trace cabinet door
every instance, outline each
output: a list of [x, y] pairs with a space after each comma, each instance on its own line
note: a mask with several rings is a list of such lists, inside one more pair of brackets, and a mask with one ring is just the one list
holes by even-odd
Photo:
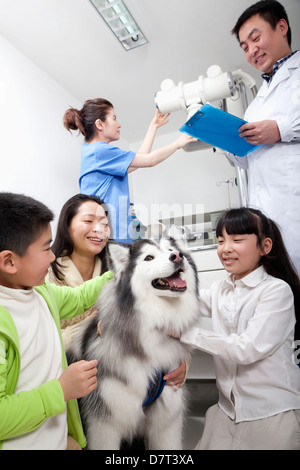
[[227, 275], [227, 272], [223, 269], [219, 270], [207, 271], [198, 272], [199, 284], [200, 288], [206, 289], [210, 288], [211, 284], [216, 281], [225, 279]]
[[[213, 358], [211, 355], [197, 349], [194, 349], [192, 355], [192, 361], [188, 373], [187, 378], [191, 380], [208, 380], [215, 379], [215, 373], [214, 369]], [[200, 289], [209, 289], [212, 283], [220, 279], [224, 279], [227, 275], [225, 269], [202, 271], [198, 272]], [[200, 327], [210, 331], [212, 328], [210, 318], [201, 318], [199, 324]], [[203, 263], [201, 261], [202, 252], [197, 256], [198, 266]], [[215, 250], [211, 250], [211, 260], [214, 254], [216, 256]], [[204, 255], [203, 259], [206, 261], [210, 258]]]

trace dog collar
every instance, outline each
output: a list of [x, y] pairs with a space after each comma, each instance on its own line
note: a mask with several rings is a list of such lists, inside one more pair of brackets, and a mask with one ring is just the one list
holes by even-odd
[[155, 375], [153, 377], [152, 382], [149, 387], [148, 390], [147, 395], [145, 401], [144, 399], [143, 407], [145, 407], [149, 405], [155, 401], [161, 394], [164, 388], [166, 381], [167, 380], [163, 380], [165, 373], [164, 371], [155, 371]]

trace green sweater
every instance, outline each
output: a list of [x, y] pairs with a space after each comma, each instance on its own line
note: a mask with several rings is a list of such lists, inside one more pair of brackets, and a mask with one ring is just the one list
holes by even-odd
[[[55, 379], [41, 385], [35, 389], [14, 394], [20, 373], [20, 349], [18, 333], [12, 318], [7, 310], [0, 306], [0, 450], [4, 440], [35, 430], [45, 419], [63, 413], [65, 409], [64, 395], [59, 381]], [[114, 275], [110, 271], [77, 287], [59, 287], [52, 284], [45, 284], [34, 288], [45, 300], [55, 321], [59, 333], [62, 350], [62, 364], [63, 370], [67, 368], [67, 363], [60, 328], [60, 319], [71, 318], [82, 313], [95, 303], [102, 288]], [[81, 423], [77, 400], [69, 400], [67, 404], [68, 433], [79, 443], [82, 448], [86, 446], [86, 442]]]

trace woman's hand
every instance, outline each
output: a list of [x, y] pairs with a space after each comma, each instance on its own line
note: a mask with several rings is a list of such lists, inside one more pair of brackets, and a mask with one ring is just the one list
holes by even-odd
[[196, 142], [199, 140], [187, 134], [182, 133], [177, 139], [175, 142], [177, 146], [177, 149], [181, 149], [182, 148], [189, 143]]
[[169, 119], [170, 113], [163, 114], [157, 109], [156, 109], [154, 118], [153, 119], [151, 122], [151, 125], [157, 129], [162, 126], [163, 126], [169, 122]]

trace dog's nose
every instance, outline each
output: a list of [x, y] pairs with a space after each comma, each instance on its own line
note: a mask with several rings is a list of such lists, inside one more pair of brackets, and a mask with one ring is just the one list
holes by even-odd
[[174, 252], [170, 255], [169, 259], [173, 262], [178, 264], [182, 262], [183, 258], [184, 255], [180, 252]]

